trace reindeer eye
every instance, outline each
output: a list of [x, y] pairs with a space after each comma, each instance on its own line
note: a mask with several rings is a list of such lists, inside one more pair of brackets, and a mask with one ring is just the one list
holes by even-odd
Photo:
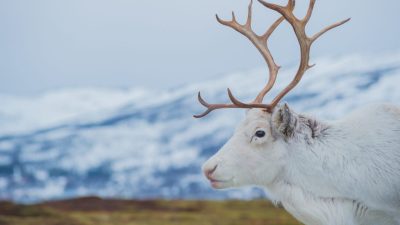
[[259, 130], [257, 132], [256, 130], [255, 136], [258, 136], [256, 137], [261, 138], [265, 136], [265, 131]]

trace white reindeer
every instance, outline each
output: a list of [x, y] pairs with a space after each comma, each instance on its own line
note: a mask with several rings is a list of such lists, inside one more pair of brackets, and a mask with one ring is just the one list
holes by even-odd
[[[203, 170], [213, 187], [219, 189], [249, 185], [265, 187], [272, 196], [274, 202], [282, 204], [285, 209], [303, 223], [311, 225], [383, 225], [400, 224], [400, 108], [385, 104], [370, 106], [353, 113], [337, 121], [321, 121], [292, 111], [287, 104], [279, 105], [279, 101], [299, 82], [305, 71], [309, 68], [309, 52], [312, 43], [325, 32], [348, 21], [346, 20], [327, 27], [312, 37], [308, 37], [305, 32], [305, 26], [311, 16], [315, 0], [311, 0], [306, 16], [302, 19], [296, 18], [293, 13], [295, 1], [290, 0], [285, 7], [258, 0], [265, 6], [283, 15], [268, 30], [264, 35], [258, 36], [251, 29], [251, 2], [249, 8], [249, 14], [246, 24], [242, 25], [236, 22], [234, 15], [232, 21], [217, 20], [222, 24], [233, 28], [250, 39], [260, 52], [268, 65], [270, 76], [268, 83], [252, 103], [247, 104], [239, 101], [228, 91], [232, 104], [209, 104], [202, 99], [199, 92], [199, 102], [208, 108], [204, 113], [195, 117], [203, 117], [213, 110], [221, 108], [248, 108], [245, 120], [240, 123], [233, 136], [217, 153], [204, 164]], [[293, 28], [300, 45], [301, 61], [294, 79], [270, 104], [262, 104], [264, 96], [273, 86], [279, 69], [268, 49], [267, 40], [274, 30], [285, 19]]]

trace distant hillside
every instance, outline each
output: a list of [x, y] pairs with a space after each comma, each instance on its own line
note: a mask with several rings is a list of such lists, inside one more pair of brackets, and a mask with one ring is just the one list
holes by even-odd
[[[234, 127], [244, 114], [243, 110], [223, 110], [217, 111], [202, 119], [195, 119], [191, 116], [204, 110], [196, 100], [197, 91], [201, 90], [204, 97], [210, 102], [227, 102], [226, 88], [230, 87], [238, 98], [245, 100], [253, 98], [263, 85], [266, 79], [266, 70], [262, 68], [256, 70], [231, 74], [201, 83], [188, 85], [165, 91], [143, 90], [123, 90], [93, 89], [60, 90], [31, 97], [20, 97], [0, 95], [1, 106], [0, 111], [0, 198], [23, 202], [30, 202], [53, 199], [59, 199], [90, 195], [141, 199], [154, 198], [219, 198], [251, 198], [263, 196], [263, 192], [258, 189], [246, 189], [226, 191], [213, 191], [200, 172], [200, 165], [220, 147], [233, 132]], [[308, 72], [297, 88], [284, 99], [297, 111], [312, 114], [321, 118], [333, 119], [338, 118], [355, 108], [374, 102], [389, 102], [400, 104], [400, 54], [374, 56], [374, 58], [355, 56], [321, 59], [314, 62], [318, 64]], [[295, 67], [282, 70], [275, 89], [267, 96], [269, 100], [290, 81], [295, 71]]]

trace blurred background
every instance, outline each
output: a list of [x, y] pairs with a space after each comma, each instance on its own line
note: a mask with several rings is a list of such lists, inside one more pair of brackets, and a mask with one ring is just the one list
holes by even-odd
[[[268, 196], [258, 188], [222, 191], [212, 190], [200, 171], [201, 164], [221, 147], [233, 132], [234, 127], [244, 114], [243, 110], [220, 110], [202, 119], [195, 120], [191, 116], [204, 110], [196, 100], [197, 91], [201, 90], [209, 102], [227, 102], [226, 87], [230, 87], [240, 99], [249, 100], [260, 90], [267, 78], [266, 67], [257, 50], [241, 35], [215, 22], [215, 13], [228, 20], [233, 9], [239, 20], [245, 22], [248, 0], [163, 1], [107, 0], [70, 0], [66, 1], [40, 0], [1, 0], [0, 8], [0, 199], [23, 203], [30, 203], [87, 196], [130, 199], [252, 199]], [[324, 119], [337, 119], [355, 108], [374, 102], [400, 103], [400, 92], [398, 86], [400, 82], [400, 2], [396, 0], [380, 2], [369, 0], [317, 1], [308, 29], [310, 35], [335, 22], [351, 17], [350, 22], [327, 33], [312, 46], [312, 62], [318, 64], [307, 73], [299, 86], [284, 99], [297, 111], [308, 113]], [[293, 78], [299, 58], [299, 51], [294, 34], [288, 24], [284, 23], [275, 31], [270, 41], [270, 46], [278, 64], [283, 67], [276, 86], [269, 96], [268, 101]], [[253, 23], [256, 31], [261, 34], [278, 16], [255, 1]], [[296, 15], [303, 16], [309, 1], [297, 1]], [[274, 3], [285, 4], [283, 0], [270, 0]]]

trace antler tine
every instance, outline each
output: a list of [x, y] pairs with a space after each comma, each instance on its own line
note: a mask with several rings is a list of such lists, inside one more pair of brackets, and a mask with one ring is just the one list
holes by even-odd
[[246, 27], [251, 28], [252, 16], [252, 10], [253, 0], [250, 0], [250, 2], [248, 6], [248, 15], [245, 25]]
[[198, 92], [198, 100], [201, 104], [207, 108], [208, 109], [204, 112], [200, 114], [196, 115], [193, 116], [196, 118], [200, 118], [205, 116], [211, 112], [216, 109], [225, 108], [241, 108], [233, 104], [210, 104], [205, 101], [201, 96], [201, 94], [202, 93]]
[[209, 106], [209, 104], [202, 98], [201, 93], [199, 90], [198, 95], [198, 101], [204, 106], [208, 108]]
[[[253, 102], [254, 103], [262, 103], [265, 96], [272, 88], [275, 83], [280, 66], [276, 65], [272, 56], [268, 49], [267, 50], [268, 54], [265, 55], [265, 61], [267, 62], [269, 70], [269, 79], [266, 85], [259, 93]], [[264, 41], [266, 43], [268, 39], [271, 35], [284, 19], [284, 17], [281, 17], [275, 21], [271, 26], [261, 37]]]
[[260, 3], [269, 8], [278, 12], [282, 14], [281, 11], [284, 10], [285, 7], [271, 3], [266, 2], [262, 0], [258, 0]]
[[227, 90], [229, 98], [233, 104], [234, 104], [240, 107], [245, 108], [249, 108], [249, 105], [240, 101], [234, 97], [234, 96], [229, 88]]
[[313, 42], [317, 39], [322, 35], [328, 31], [332, 29], [342, 25], [347, 22], [351, 20], [351, 18], [348, 18], [344, 20], [333, 24], [323, 29], [319, 32], [314, 35], [310, 38], [311, 40], [311, 42]]
[[230, 99], [233, 104], [238, 106], [242, 108], [263, 108], [267, 110], [267, 112], [272, 112], [272, 107], [271, 109], [270, 105], [259, 103], [255, 103], [247, 104], [242, 102], [236, 98], [234, 96], [229, 88], [228, 89], [228, 95]]
[[307, 11], [306, 15], [303, 19], [303, 21], [302, 19], [303, 24], [307, 24], [308, 22], [311, 17], [315, 3], [315, 0], [310, 0], [309, 7]]
[[295, 4], [295, 0], [288, 0], [288, 2], [286, 6], [282, 6], [275, 4], [266, 2], [262, 0], [258, 0], [261, 4], [270, 9], [276, 11], [281, 14], [281, 15], [285, 17], [285, 19], [289, 21], [290, 19], [290, 17], [288, 17], [293, 10], [294, 10]]
[[284, 17], [281, 17], [275, 21], [265, 33], [261, 36], [264, 40], [265, 41], [269, 40], [268, 39], [271, 35], [284, 19]]
[[274, 108], [278, 104], [281, 99], [297, 85], [306, 71], [314, 65], [309, 65], [309, 56], [312, 43], [317, 39], [324, 33], [349, 21], [349, 19], [333, 24], [325, 28], [310, 38], [306, 34], [305, 29], [306, 25], [311, 17], [313, 9], [315, 4], [315, 0], [310, 0], [309, 6], [306, 14], [304, 18], [300, 20], [295, 16], [293, 12], [295, 3], [295, 0], [289, 0], [287, 6], [281, 6], [269, 3], [262, 0], [257, 0], [262, 4], [267, 7], [281, 14], [289, 23], [292, 27], [296, 35], [300, 48], [301, 57], [299, 67], [294, 78], [287, 87], [276, 96], [271, 103], [269, 107]]
[[196, 118], [200, 118], [205, 116], [214, 110], [224, 108], [268, 108], [268, 105], [262, 104], [246, 104], [236, 99], [233, 95], [229, 88], [226, 90], [228, 91], [228, 95], [233, 104], [210, 104], [205, 101], [201, 96], [201, 94], [202, 93], [198, 92], [198, 100], [201, 104], [207, 108], [207, 110], [200, 114], [196, 115], [193, 116]]
[[237, 22], [233, 16], [232, 21], [228, 21], [222, 20], [217, 15], [216, 17], [219, 22], [224, 25], [230, 27], [234, 29], [248, 38], [258, 50], [261, 54], [266, 62], [269, 70], [269, 77], [268, 81], [266, 85], [257, 96], [253, 102], [249, 104], [241, 103], [247, 106], [245, 107], [249, 107], [253, 104], [261, 104], [265, 95], [273, 86], [275, 82], [278, 71], [280, 67], [276, 64], [271, 53], [268, 48], [267, 43], [268, 39], [275, 30], [284, 19], [283, 17], [277, 19], [265, 33], [261, 36], [257, 35], [251, 28], [252, 14], [252, 8], [253, 0], [251, 0], [248, 9], [248, 14], [246, 24], [242, 25]]

